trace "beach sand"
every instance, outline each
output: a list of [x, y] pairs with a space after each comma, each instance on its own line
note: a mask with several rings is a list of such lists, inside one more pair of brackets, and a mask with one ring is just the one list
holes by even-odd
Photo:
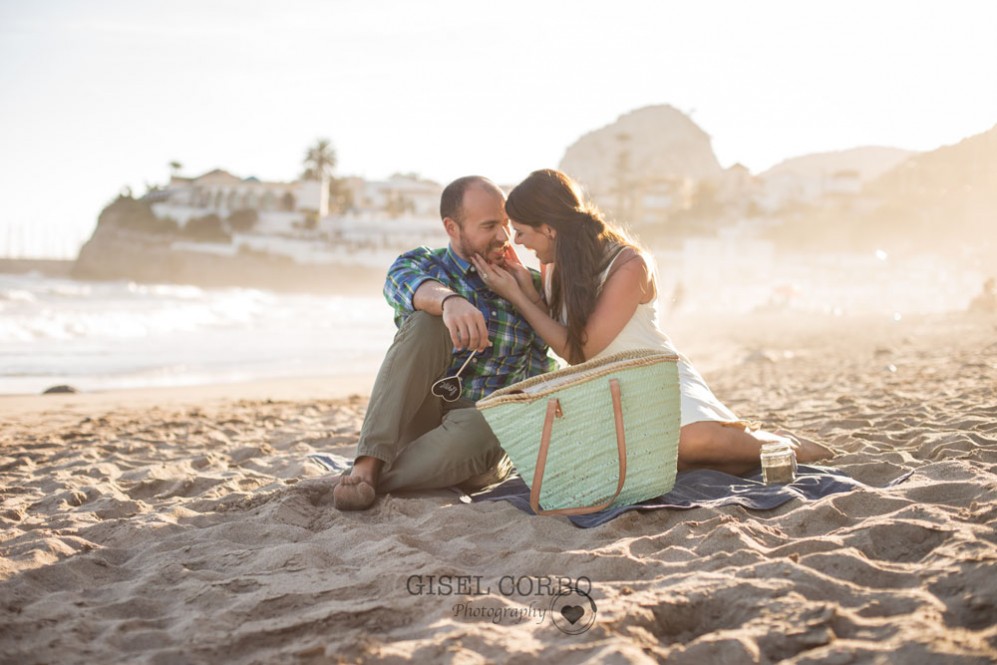
[[[352, 456], [370, 388], [370, 377], [181, 389], [0, 399], [0, 522], [0, 663], [230, 663], [423, 662], [670, 663], [986, 663], [997, 653], [997, 320], [952, 315], [900, 321], [759, 315], [731, 322], [687, 322], [676, 327], [675, 339], [739, 416], [806, 434], [841, 451], [830, 463], [871, 486], [881, 486], [913, 468], [914, 477], [892, 489], [871, 488], [760, 512], [735, 507], [627, 514], [600, 527], [579, 530], [563, 518], [530, 517], [505, 502], [464, 504], [450, 491], [383, 498], [367, 513], [339, 513], [331, 506], [330, 477], [305, 456], [316, 451]], [[585, 633], [565, 634], [546, 614], [560, 578], [589, 579], [596, 620]], [[466, 588], [438, 583], [430, 589], [427, 576], [466, 576]]]

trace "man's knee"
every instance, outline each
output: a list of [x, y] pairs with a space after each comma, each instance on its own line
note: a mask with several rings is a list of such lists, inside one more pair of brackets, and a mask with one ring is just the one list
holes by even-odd
[[445, 430], [457, 434], [456, 439], [469, 450], [499, 449], [499, 443], [487, 422], [478, 410], [473, 407], [450, 410], [445, 416], [441, 425]]
[[403, 321], [402, 328], [407, 328], [415, 330], [437, 331], [441, 327], [445, 329], [441, 316], [436, 316], [420, 310], [412, 313]]
[[409, 315], [402, 324], [399, 330], [399, 337], [403, 337], [410, 342], [418, 344], [445, 344], [450, 341], [449, 332], [443, 322], [442, 317], [433, 315], [422, 311], [416, 311]]

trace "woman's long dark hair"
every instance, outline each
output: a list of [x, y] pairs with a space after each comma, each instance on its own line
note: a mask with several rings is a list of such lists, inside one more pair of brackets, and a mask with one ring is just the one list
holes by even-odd
[[585, 326], [595, 306], [600, 287], [599, 278], [619, 249], [630, 247], [640, 250], [636, 244], [622, 232], [607, 223], [598, 209], [585, 201], [580, 188], [569, 176], [556, 170], [546, 169], [533, 172], [510, 192], [506, 204], [507, 215], [514, 221], [535, 228], [545, 223], [556, 230], [554, 262], [556, 266], [552, 279], [549, 309], [552, 319], [561, 320], [562, 308], [566, 310], [568, 361], [573, 364], [584, 361]]

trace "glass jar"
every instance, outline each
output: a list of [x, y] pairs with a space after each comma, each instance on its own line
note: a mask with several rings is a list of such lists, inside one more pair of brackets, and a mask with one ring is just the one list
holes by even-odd
[[769, 485], [790, 483], [795, 479], [797, 466], [795, 453], [787, 442], [765, 442], [761, 448], [761, 462], [764, 484]]

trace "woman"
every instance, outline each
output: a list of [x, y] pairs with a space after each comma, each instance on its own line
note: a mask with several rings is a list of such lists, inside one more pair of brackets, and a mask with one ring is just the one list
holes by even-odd
[[651, 261], [634, 242], [605, 222], [598, 210], [585, 203], [578, 186], [566, 175], [556, 170], [536, 170], [510, 193], [505, 207], [515, 232], [515, 242], [533, 251], [543, 266], [545, 299], [536, 291], [523, 266], [508, 262], [504, 269], [477, 256], [471, 259], [488, 287], [511, 302], [557, 354], [574, 364], [637, 348], [652, 348], [680, 356], [678, 365], [681, 400], [681, 425], [679, 447], [679, 469], [712, 468], [739, 475], [758, 467], [761, 444], [767, 441], [786, 441], [795, 451], [799, 462], [811, 462], [834, 455], [825, 446], [780, 432], [776, 434], [752, 429], [714, 396], [699, 373], [676, 349], [657, 325], [656, 292]]

